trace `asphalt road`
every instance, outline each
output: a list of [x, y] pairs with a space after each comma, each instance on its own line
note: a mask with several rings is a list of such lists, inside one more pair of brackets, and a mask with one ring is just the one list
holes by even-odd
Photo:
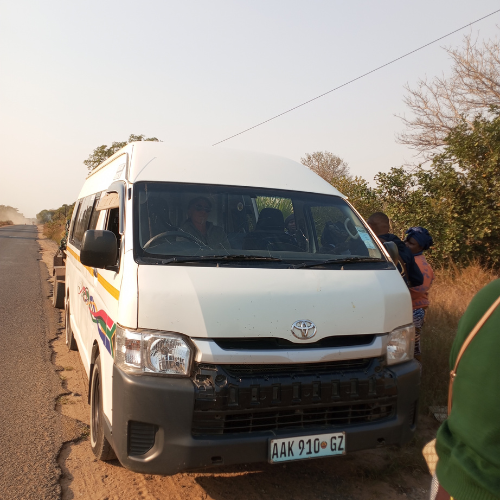
[[0, 228], [0, 469], [0, 496], [1, 500], [20, 499], [45, 499], [60, 498], [60, 487], [58, 482], [60, 471], [56, 461], [57, 455], [62, 444], [60, 416], [55, 409], [55, 402], [60, 390], [60, 382], [51, 361], [50, 335], [57, 317], [47, 298], [51, 291], [46, 267], [39, 261], [40, 257], [36, 226], [19, 225]]

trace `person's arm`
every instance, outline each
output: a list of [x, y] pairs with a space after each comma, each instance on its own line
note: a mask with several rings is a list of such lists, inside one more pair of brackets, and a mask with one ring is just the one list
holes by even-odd
[[413, 287], [422, 285], [423, 281], [423, 276], [409, 248], [396, 236], [388, 233], [383, 235], [378, 236], [379, 240], [383, 243], [386, 241], [391, 241], [396, 244], [398, 249], [400, 262], [396, 263], [400, 272], [403, 271], [402, 275], [408, 287], [412, 288]]
[[409, 286], [413, 288], [414, 287], [421, 286], [423, 283], [423, 276], [410, 250], [405, 246], [404, 249], [399, 247], [399, 252], [401, 258], [405, 264]]

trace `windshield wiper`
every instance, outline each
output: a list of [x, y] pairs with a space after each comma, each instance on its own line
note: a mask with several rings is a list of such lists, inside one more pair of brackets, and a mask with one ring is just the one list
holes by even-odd
[[262, 261], [281, 262], [283, 259], [272, 257], [263, 256], [241, 255], [208, 255], [204, 256], [178, 256], [167, 259], [162, 259], [161, 264], [180, 263], [194, 262], [217, 261]]
[[352, 258], [329, 259], [321, 261], [314, 262], [314, 261], [303, 262], [292, 267], [295, 269], [308, 268], [331, 264], [344, 264], [348, 263], [369, 262], [384, 262], [384, 259], [367, 257], [350, 257]]

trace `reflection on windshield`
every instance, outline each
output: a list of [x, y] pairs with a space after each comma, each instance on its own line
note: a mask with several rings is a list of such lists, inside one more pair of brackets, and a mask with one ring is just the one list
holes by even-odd
[[289, 262], [324, 261], [339, 259], [360, 260], [383, 259], [380, 251], [363, 224], [343, 199], [333, 196], [287, 191], [207, 185], [187, 185], [174, 183], [142, 182], [134, 186], [135, 251], [139, 256], [165, 259], [187, 257], [233, 256], [238, 258], [271, 257]]

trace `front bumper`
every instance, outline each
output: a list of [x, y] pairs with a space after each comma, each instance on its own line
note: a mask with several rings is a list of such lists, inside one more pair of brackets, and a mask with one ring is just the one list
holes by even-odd
[[[115, 366], [113, 370], [113, 420], [112, 429], [106, 429], [106, 435], [122, 464], [135, 472], [170, 475], [192, 469], [197, 469], [217, 465], [268, 461], [269, 440], [278, 437], [305, 436], [328, 432], [346, 431], [346, 453], [385, 445], [404, 444], [411, 439], [415, 431], [418, 394], [420, 382], [420, 365], [413, 360], [406, 363], [383, 369], [385, 380], [390, 382], [389, 394], [394, 400], [393, 411], [388, 417], [378, 421], [358, 423], [354, 420], [345, 425], [316, 425], [298, 428], [273, 428], [265, 427], [247, 432], [219, 430], [204, 435], [197, 430], [196, 415], [209, 415], [215, 411], [224, 412], [224, 405], [226, 410], [230, 402], [223, 391], [208, 397], [200, 394], [200, 384], [188, 378], [176, 378], [128, 375]], [[352, 373], [335, 373], [316, 376], [320, 380], [325, 377], [347, 377], [346, 383], [355, 380]], [[254, 376], [247, 385], [250, 391], [259, 381], [264, 395], [268, 376], [258, 380]], [[353, 374], [368, 383], [368, 370]], [[356, 404], [356, 395], [347, 396]], [[145, 442], [145, 453], [139, 454]], [[244, 376], [238, 380], [244, 384]], [[148, 450], [148, 441], [153, 445]]]

